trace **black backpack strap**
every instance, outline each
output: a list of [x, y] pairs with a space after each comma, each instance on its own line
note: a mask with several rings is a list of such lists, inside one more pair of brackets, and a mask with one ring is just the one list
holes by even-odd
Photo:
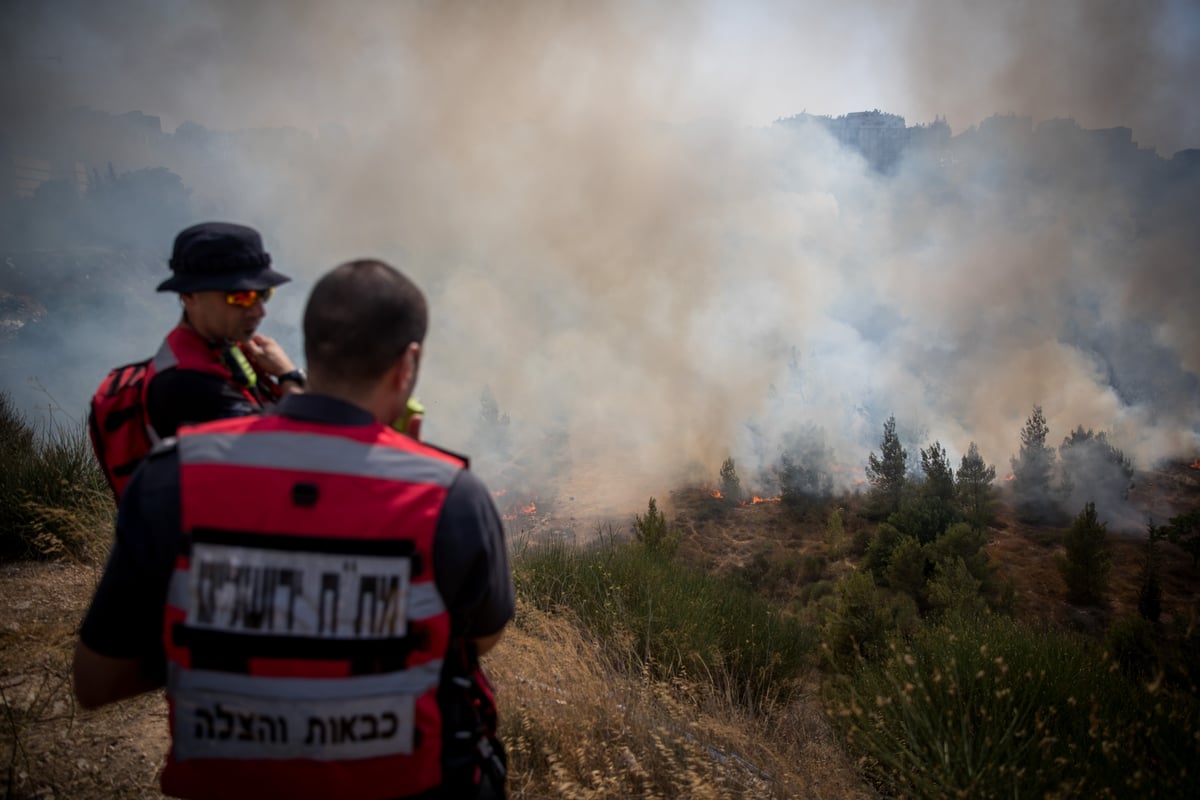
[[502, 799], [506, 797], [507, 753], [497, 734], [497, 714], [492, 686], [480, 667], [474, 643], [454, 636], [444, 667], [442, 685], [439, 692], [443, 717], [443, 788], [447, 797], [475, 798], [482, 796]]

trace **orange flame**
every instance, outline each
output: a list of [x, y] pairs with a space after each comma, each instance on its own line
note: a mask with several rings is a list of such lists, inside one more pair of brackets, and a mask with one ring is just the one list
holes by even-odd
[[1195, 457], [1193, 461], [1189, 466], [1190, 468], [1200, 470], [1200, 457]]
[[492, 492], [494, 497], [501, 497], [507, 494], [508, 490], [506, 489], [501, 489]]
[[753, 505], [768, 502], [780, 502], [782, 497], [773, 497], [767, 498], [754, 495], [751, 500], [742, 502], [741, 505]]
[[531, 502], [529, 505], [521, 509], [521, 514], [528, 515], [536, 513], [537, 509], [535, 502]]
[[1004, 478], [1003, 477], [1003, 481], [1008, 482], [1014, 480], [1015, 476], [1015, 473], [1010, 473], [1009, 475]]

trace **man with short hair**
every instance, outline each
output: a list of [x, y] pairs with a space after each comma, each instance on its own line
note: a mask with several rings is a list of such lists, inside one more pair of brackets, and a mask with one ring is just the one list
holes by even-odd
[[271, 268], [271, 257], [264, 249], [259, 232], [247, 226], [220, 222], [204, 222], [185, 229], [175, 238], [170, 264], [173, 273], [156, 290], [178, 292], [184, 311], [178, 326], [169, 333], [153, 360], [146, 398], [146, 413], [158, 437], [172, 436], [180, 425], [259, 413], [274, 406], [282, 395], [303, 390], [307, 378], [275, 340], [255, 332], [266, 315], [265, 305], [277, 286], [291, 279]]
[[502, 524], [490, 494], [462, 459], [395, 431], [416, 381], [427, 323], [426, 299], [408, 278], [380, 261], [356, 261], [339, 266], [314, 285], [304, 315], [305, 351], [310, 372], [309, 390], [283, 398], [276, 413], [182, 427], [176, 441], [164, 444], [137, 470], [121, 502], [113, 552], [81, 628], [74, 666], [75, 696], [88, 709], [166, 685], [173, 741], [161, 782], [167, 795], [191, 798], [332, 797], [378, 798], [503, 796], [504, 752], [495, 733], [495, 706], [477, 658], [496, 644], [514, 611], [513, 588]]

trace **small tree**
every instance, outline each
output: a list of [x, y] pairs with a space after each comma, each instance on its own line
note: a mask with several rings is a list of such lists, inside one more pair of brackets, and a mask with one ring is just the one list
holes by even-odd
[[1099, 502], [1104, 509], [1106, 504], [1126, 499], [1131, 488], [1134, 469], [1132, 462], [1122, 451], [1109, 443], [1105, 432], [1096, 433], [1079, 425], [1062, 443], [1059, 452], [1062, 493], [1071, 508], [1085, 501]]
[[935, 441], [929, 448], [920, 450], [924, 479], [915, 492], [906, 492], [899, 512], [890, 516], [888, 521], [905, 532], [916, 537], [922, 544], [930, 542], [943, 534], [949, 526], [957, 521], [958, 513], [954, 499], [955, 492], [953, 474], [944, 449]]
[[955, 494], [954, 474], [950, 464], [945, 450], [938, 441], [934, 441], [927, 449], [920, 449], [922, 468], [925, 478], [922, 488], [924, 494], [941, 499], [949, 503], [953, 501]]
[[825, 443], [825, 435], [822, 429], [810, 425], [786, 434], [775, 478], [779, 486], [782, 505], [795, 516], [823, 506], [833, 492], [833, 480], [829, 466], [832, 460], [832, 452]]
[[915, 537], [908, 535], [903, 535], [893, 548], [882, 576], [886, 585], [894, 590], [906, 593], [922, 608], [924, 604], [924, 588], [932, 565], [927, 562], [925, 549]]
[[1173, 517], [1169, 521], [1166, 531], [1166, 536], [1171, 543], [1180, 547], [1192, 557], [1192, 566], [1194, 571], [1200, 559], [1200, 509]]
[[474, 445], [477, 450], [493, 458], [498, 462], [508, 461], [511, 456], [511, 440], [510, 419], [508, 414], [500, 412], [499, 405], [489, 386], [484, 386], [480, 396], [480, 411], [474, 438]]
[[839, 558], [844, 554], [846, 546], [846, 537], [841, 508], [837, 508], [830, 513], [827, 520], [825, 541], [831, 558]]
[[1011, 459], [1013, 470], [1013, 491], [1017, 517], [1024, 522], [1039, 523], [1053, 520], [1057, 515], [1051, 484], [1055, 462], [1055, 449], [1045, 445], [1049, 430], [1041, 406], [1035, 406], [1021, 433], [1021, 444], [1019, 457]]
[[672, 555], [677, 545], [677, 540], [663, 513], [658, 510], [655, 498], [651, 497], [648, 503], [648, 508], [645, 517], [635, 514], [634, 534], [636, 539], [648, 553], [667, 556]]
[[730, 456], [722, 464], [720, 470], [720, 484], [719, 491], [728, 505], [735, 505], [740, 501], [741, 493], [740, 480], [736, 471], [734, 459]]
[[1106, 540], [1106, 524], [1099, 521], [1094, 504], [1089, 502], [1074, 520], [1065, 537], [1066, 555], [1059, 557], [1059, 568], [1067, 585], [1069, 602], [1082, 605], [1098, 604], [1104, 601], [1107, 593], [1109, 572], [1111, 567], [1111, 550]]
[[1151, 522], [1148, 526], [1148, 534], [1142, 567], [1142, 571], [1138, 599], [1138, 610], [1141, 617], [1151, 622], [1158, 622], [1161, 615], [1162, 588], [1158, 576], [1157, 556], [1155, 549], [1156, 542], [1164, 537], [1164, 533]]
[[979, 453], [976, 443], [972, 440], [966, 454], [962, 457], [955, 484], [956, 498], [961, 512], [966, 522], [976, 529], [981, 530], [988, 526], [995, 518], [995, 490], [992, 485], [996, 476], [995, 465], [987, 465]]
[[894, 416], [890, 416], [885, 423], [881, 443], [881, 454], [878, 458], [874, 452], [870, 452], [865, 472], [867, 479], [871, 485], [870, 502], [872, 515], [876, 518], [884, 518], [899, 510], [907, 482], [906, 472], [907, 455], [896, 433], [896, 422]]

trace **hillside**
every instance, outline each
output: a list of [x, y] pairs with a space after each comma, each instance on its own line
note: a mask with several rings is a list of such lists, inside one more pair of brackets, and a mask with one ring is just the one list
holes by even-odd
[[[816, 673], [795, 707], [786, 712], [786, 731], [761, 729], [765, 721], [740, 717], [710, 703], [693, 706], [686, 686], [650, 684], [607, 667], [597, 645], [564, 615], [550, 615], [522, 605], [513, 628], [488, 661], [500, 693], [503, 731], [516, 767], [511, 784], [514, 796], [530, 798], [650, 796], [641, 776], [663, 767], [663, 758], [696, 786], [696, 797], [874, 797], [825, 719]], [[69, 696], [69, 664], [74, 632], [99, 572], [98, 565], [19, 563], [0, 567], [0, 706], [6, 797], [154, 797], [156, 773], [165, 752], [166, 705], [158, 693], [97, 712], [78, 712]], [[856, 568], [853, 558], [828, 558], [823, 512], [797, 520], [773, 500], [727, 508], [704, 487], [682, 487], [671, 493], [667, 511], [682, 534], [679, 558], [718, 573], [740, 573], [798, 614], [812, 613], [810, 601], [832, 593], [834, 580]], [[989, 536], [987, 551], [1002, 580], [1011, 581], [1017, 618], [1098, 634], [1107, 620], [1136, 614], [1138, 578], [1145, 538], [1134, 534], [1109, 536], [1115, 552], [1110, 608], [1083, 612], [1068, 605], [1054, 558], [1061, 548], [1057, 531], [1015, 523], [1007, 506]], [[1139, 474], [1131, 501], [1139, 513], [1161, 519], [1163, 512], [1200, 508], [1200, 470], [1183, 462]], [[1200, 580], [1188, 554], [1166, 543], [1160, 545], [1165, 626], [1177, 620], [1193, 625], [1200, 610]], [[513, 537], [526, 541], [576, 532], [582, 541], [605, 521], [575, 516], [561, 518], [521, 498], [503, 505]], [[605, 751], [586, 760], [577, 754], [546, 752], [548, 730], [567, 727], [579, 732], [580, 750], [592, 745]], [[519, 767], [548, 759], [561, 789], [552, 792]], [[852, 512], [861, 498], [846, 497], [844, 505], [847, 538], [867, 528]], [[569, 768], [575, 762], [601, 764], [586, 786]], [[609, 531], [624, 532], [629, 520], [608, 520]], [[652, 741], [642, 735], [646, 729], [657, 730]]]

